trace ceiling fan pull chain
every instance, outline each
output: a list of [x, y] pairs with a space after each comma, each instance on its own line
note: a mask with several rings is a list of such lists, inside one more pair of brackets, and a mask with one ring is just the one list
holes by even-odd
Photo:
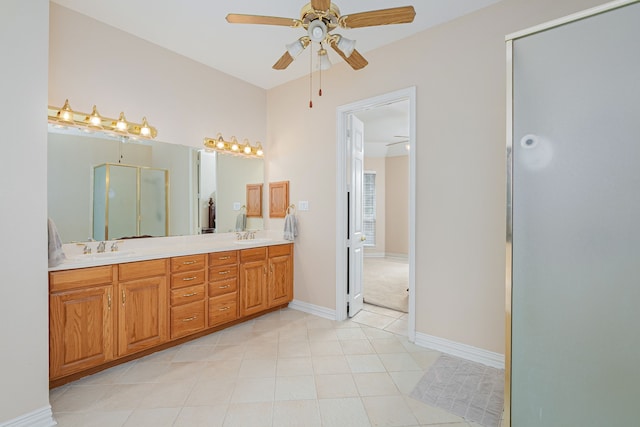
[[309, 49], [310, 53], [310, 65], [309, 82], [309, 86], [310, 92], [309, 90], [310, 95], [309, 108], [313, 108], [312, 97], [312, 70], [313, 70], [312, 66], [312, 62], [313, 56], [312, 49]]

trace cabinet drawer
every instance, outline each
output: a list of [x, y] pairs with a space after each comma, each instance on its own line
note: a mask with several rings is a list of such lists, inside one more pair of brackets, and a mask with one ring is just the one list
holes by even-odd
[[209, 327], [232, 321], [238, 318], [237, 309], [237, 292], [225, 295], [211, 298], [209, 298]]
[[269, 257], [280, 256], [291, 255], [292, 253], [292, 244], [285, 244], [281, 245], [277, 245], [269, 246], [268, 249], [268, 253]]
[[237, 291], [237, 279], [236, 277], [223, 280], [215, 281], [210, 282], [208, 286], [208, 296], [213, 297], [223, 295], [228, 293]]
[[98, 267], [94, 267], [79, 269], [59, 271], [49, 273], [49, 281], [50, 291], [61, 291], [103, 284], [111, 284], [113, 277], [113, 266], [102, 266]]
[[179, 257], [175, 257], [171, 258], [171, 272], [176, 273], [174, 272], [190, 271], [194, 270], [203, 269], [205, 264], [205, 254], [197, 254], [195, 255], [191, 255]]
[[234, 278], [238, 276], [238, 268], [236, 264], [231, 266], [225, 266], [210, 268], [209, 271], [209, 281], [211, 282], [221, 280], [225, 280], [230, 278]]
[[204, 329], [205, 325], [205, 300], [170, 308], [171, 310], [171, 338], [173, 339]]
[[237, 251], [227, 251], [223, 252], [209, 253], [209, 266], [217, 266], [222, 265], [237, 264], [238, 256]]
[[240, 262], [243, 263], [249, 261], [256, 261], [265, 260], [267, 256], [267, 247], [259, 247], [257, 248], [244, 249], [240, 251]]
[[118, 266], [118, 276], [120, 281], [132, 280], [141, 278], [157, 276], [166, 274], [166, 259], [157, 259], [155, 260], [143, 261], [120, 264]]
[[205, 284], [197, 285], [174, 290], [171, 291], [170, 302], [171, 306], [175, 306], [193, 302], [203, 300], [205, 296]]
[[188, 271], [180, 273], [176, 273], [171, 275], [171, 289], [179, 288], [187, 286], [192, 286], [198, 284], [203, 284], [205, 275], [203, 269], [196, 271]]

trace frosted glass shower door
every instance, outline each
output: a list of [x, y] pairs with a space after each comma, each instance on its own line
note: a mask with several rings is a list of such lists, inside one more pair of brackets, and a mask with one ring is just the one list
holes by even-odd
[[630, 5], [517, 39], [513, 41], [513, 224], [511, 378], [511, 425], [516, 427], [537, 426], [631, 426], [640, 423], [640, 199], [640, 3]]
[[141, 168], [140, 173], [140, 235], [158, 236], [167, 236], [168, 221], [167, 192], [168, 170]]

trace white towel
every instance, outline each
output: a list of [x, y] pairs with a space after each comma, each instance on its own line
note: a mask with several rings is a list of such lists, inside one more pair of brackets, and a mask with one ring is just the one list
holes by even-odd
[[240, 213], [239, 215], [238, 213], [236, 220], [235, 231], [244, 231], [246, 228], [246, 214], [242, 213]]
[[55, 225], [53, 221], [49, 217], [48, 222], [48, 267], [54, 267], [58, 265], [66, 258], [64, 253], [62, 249], [62, 243], [59, 234]]
[[284, 233], [283, 238], [286, 240], [293, 241], [298, 234], [297, 225], [297, 220], [294, 214], [290, 213], [285, 216], [284, 229]]

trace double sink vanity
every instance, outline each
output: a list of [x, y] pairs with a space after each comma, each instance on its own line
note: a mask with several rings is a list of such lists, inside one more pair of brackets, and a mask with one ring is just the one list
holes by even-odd
[[260, 232], [255, 239], [239, 239], [231, 233], [137, 239], [105, 243], [105, 252], [96, 252], [98, 242], [63, 245], [66, 258], [60, 265], [49, 269], [50, 333], [50, 386], [55, 387], [101, 370], [187, 341], [286, 306], [293, 299], [293, 243], [282, 239], [282, 233]]

